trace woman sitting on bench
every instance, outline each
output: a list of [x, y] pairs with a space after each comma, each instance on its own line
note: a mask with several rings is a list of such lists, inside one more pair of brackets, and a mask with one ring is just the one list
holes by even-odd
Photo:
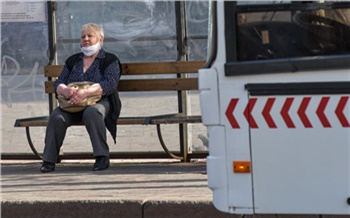
[[[101, 99], [94, 105], [88, 106], [82, 111], [73, 113], [65, 111], [58, 107], [54, 110], [50, 116], [47, 128], [46, 127], [45, 145], [43, 155], [43, 162], [40, 170], [44, 173], [54, 171], [58, 156], [66, 134], [67, 128], [75, 122], [82, 121], [87, 129], [92, 145], [94, 158], [96, 159], [92, 169], [94, 171], [103, 170], [109, 168], [109, 148], [106, 138], [106, 127], [111, 133], [115, 141], [116, 132], [116, 128], [107, 125], [115, 125], [116, 122], [106, 122], [112, 115], [114, 120], [119, 116], [120, 108], [116, 108], [111, 102], [109, 97], [115, 93], [117, 89], [121, 73], [120, 63], [118, 58], [114, 55], [103, 50], [102, 47], [104, 36], [103, 28], [96, 24], [90, 23], [82, 26], [81, 32], [80, 44], [82, 52], [71, 56], [66, 60], [64, 68], [54, 85], [56, 96], [61, 95], [68, 99], [71, 105], [76, 105], [89, 96], [102, 95]], [[78, 90], [67, 85], [73, 82], [83, 82], [84, 80], [95, 83], [85, 90]], [[116, 109], [117, 111], [118, 116], [116, 118]]]

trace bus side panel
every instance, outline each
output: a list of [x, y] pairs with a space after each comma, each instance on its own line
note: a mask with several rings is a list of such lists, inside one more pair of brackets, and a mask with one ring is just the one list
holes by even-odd
[[227, 178], [226, 173], [227, 171], [225, 163], [226, 162], [225, 153], [225, 136], [224, 127], [220, 126], [217, 126], [208, 128], [209, 138], [209, 155], [207, 158], [207, 169], [208, 179], [208, 186], [213, 192], [213, 203], [215, 207], [219, 210], [223, 212], [228, 212], [228, 206], [227, 202], [228, 197], [227, 186]]
[[200, 99], [201, 111], [203, 119], [202, 120], [203, 124], [207, 126], [209, 138], [209, 155], [207, 158], [207, 174], [211, 176], [208, 177], [208, 186], [213, 192], [213, 205], [219, 210], [223, 212], [228, 212], [228, 206], [227, 178], [226, 174], [227, 170], [226, 164], [225, 134], [224, 127], [220, 125], [219, 101], [217, 72], [214, 67], [211, 69], [203, 69], [199, 70], [199, 81]]
[[[234, 162], [251, 162], [249, 135], [249, 126], [244, 115], [244, 113], [248, 100], [248, 96], [246, 91], [240, 80], [232, 77], [219, 81], [220, 97], [221, 123], [225, 126], [226, 152], [227, 162], [226, 160], [228, 180], [228, 188], [230, 213], [241, 214], [253, 214], [252, 176], [251, 172], [234, 172]], [[218, 75], [223, 76], [223, 73]]]
[[[237, 131], [235, 134], [229, 133], [231, 131], [227, 131], [226, 137], [228, 141], [226, 144], [227, 154], [227, 163], [228, 169], [227, 173], [229, 176], [228, 178], [229, 182], [228, 186], [230, 213], [239, 214], [253, 214], [253, 206], [252, 179], [252, 174], [244, 172], [234, 172], [234, 163], [239, 162], [250, 162], [250, 158], [244, 158], [249, 155], [247, 155], [243, 148], [237, 148], [244, 143], [242, 143], [242, 137]], [[235, 155], [232, 154], [235, 153]]]
[[[301, 96], [254, 96], [250, 98], [256, 101], [252, 116], [257, 124], [257, 128], [251, 128], [252, 165], [254, 181], [254, 199], [255, 213], [283, 213], [316, 214], [349, 214], [349, 206], [346, 201], [350, 197], [349, 188], [349, 160], [350, 130], [347, 122], [340, 123], [337, 115], [343, 114], [348, 120], [350, 116], [350, 104], [340, 110], [340, 105], [345, 105], [348, 95], [303, 95]], [[271, 105], [270, 116], [268, 123], [262, 114], [267, 105]]]
[[199, 78], [198, 84], [199, 82], [200, 98], [200, 104], [201, 108], [202, 120], [203, 125], [209, 126], [214, 125], [219, 125], [220, 118], [219, 109], [219, 104], [218, 83], [217, 72], [214, 67], [213, 69], [203, 69], [199, 70]]
[[224, 75], [222, 66], [217, 69], [214, 67], [209, 70], [204, 69], [199, 71], [199, 84], [202, 116], [205, 117], [202, 122], [208, 127], [209, 141], [209, 155], [207, 158], [208, 184], [209, 188], [213, 190], [213, 204], [220, 211], [239, 214], [253, 214], [252, 185], [252, 178], [250, 173], [244, 173], [242, 174], [233, 172], [233, 161], [250, 161], [250, 147], [245, 145], [249, 144], [249, 128], [243, 116], [237, 116], [237, 122], [242, 123], [239, 128], [231, 127], [235, 125], [233, 120], [236, 112], [243, 114], [244, 106], [248, 99], [247, 93], [242, 86], [237, 86], [231, 83], [236, 80], [229, 81], [225, 84], [219, 84], [217, 77]]

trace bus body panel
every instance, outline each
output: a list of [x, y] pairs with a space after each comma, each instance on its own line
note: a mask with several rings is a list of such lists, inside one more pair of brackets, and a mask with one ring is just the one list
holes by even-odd
[[[212, 189], [214, 206], [221, 211], [236, 214], [287, 214], [350, 215], [350, 76], [349, 63], [350, 48], [345, 39], [338, 55], [333, 39], [329, 38], [338, 35], [327, 35], [318, 42], [313, 41], [315, 27], [329, 32], [329, 24], [335, 29], [350, 28], [340, 24], [331, 23], [320, 25], [316, 24], [328, 19], [318, 18], [331, 12], [333, 6], [342, 13], [350, 8], [349, 4], [306, 2], [278, 2], [274, 4], [252, 2], [246, 5], [216, 1], [216, 54], [210, 68], [199, 70], [199, 87], [203, 124], [207, 126], [209, 137], [209, 154], [207, 158], [208, 186]], [[243, 23], [252, 17], [254, 22], [248, 22], [241, 26], [244, 34], [254, 40], [254, 44], [245, 44], [251, 53], [247, 53], [238, 42], [245, 42], [241, 35], [237, 34], [236, 44], [231, 42], [236, 39], [234, 35], [240, 26], [231, 29], [241, 17]], [[287, 42], [288, 49], [294, 49], [288, 58], [288, 50], [278, 50], [285, 39], [297, 37], [295, 42]], [[294, 22], [302, 23], [305, 16], [313, 19], [318, 17], [317, 22], [312, 21], [300, 28]], [[259, 52], [267, 52], [258, 60], [250, 59], [259, 47]], [[289, 27], [302, 31], [299, 38], [297, 31], [289, 38], [288, 31]], [[269, 56], [270, 49], [278, 49], [270, 53], [281, 57]], [[312, 11], [313, 16], [304, 12], [308, 10]], [[295, 14], [299, 16], [300, 20], [294, 20]], [[328, 46], [325, 50], [317, 44]], [[310, 32], [304, 28], [314, 28]], [[328, 45], [324, 40], [330, 40]], [[274, 9], [281, 10], [274, 13]], [[273, 23], [279, 19], [283, 21]], [[259, 20], [260, 15], [264, 20]], [[294, 18], [289, 19], [286, 15]]]
[[[349, 147], [350, 141], [350, 130], [346, 123], [350, 116], [350, 94], [298, 95], [251, 96], [245, 88], [245, 84], [266, 82], [273, 83], [289, 83], [349, 81], [350, 73], [347, 69], [342, 71], [306, 72], [298, 72], [298, 78], [293, 73], [287, 74], [274, 74], [249, 77], [242, 76], [221, 78], [223, 73], [218, 72], [219, 78], [218, 87], [219, 91], [220, 127], [225, 130], [225, 134], [214, 131], [209, 131], [209, 140], [208, 173], [208, 180], [212, 182], [219, 179], [227, 180], [227, 184], [221, 183], [222, 187], [213, 189], [214, 195], [214, 205], [222, 211], [239, 214], [289, 213], [308, 214], [349, 214], [349, 206], [346, 201], [350, 195], [349, 191], [350, 153]], [[250, 161], [252, 173], [233, 173], [233, 165], [234, 161]], [[217, 151], [217, 142], [225, 153], [214, 155]], [[227, 204], [222, 198], [223, 189], [227, 191]], [[202, 105], [212, 105], [203, 98]], [[211, 159], [220, 159], [214, 166]], [[339, 116], [344, 116], [346, 120], [341, 121]], [[218, 168], [226, 168], [225, 173]], [[215, 170], [215, 178], [210, 174]], [[202, 116], [211, 116], [209, 113]], [[329, 75], [333, 75], [331, 81]]]
[[[313, 71], [311, 62], [307, 66], [308, 70], [303, 70], [268, 73], [245, 74], [240, 72], [232, 73], [225, 72], [225, 68], [227, 47], [224, 19], [225, 3], [218, 1], [216, 6], [217, 10], [217, 26], [216, 57], [210, 68], [199, 70], [199, 79], [200, 99], [203, 122], [208, 128], [209, 142], [209, 155], [207, 159], [208, 185], [212, 190], [214, 206], [221, 211], [236, 214], [350, 214], [350, 92], [334, 91], [339, 83], [350, 82], [350, 69], [323, 69], [315, 66]], [[235, 163], [250, 163], [250, 171], [237, 172]], [[270, 94], [272, 86], [280, 89]], [[346, 90], [350, 83], [341, 84]], [[311, 84], [312, 88], [308, 89], [306, 85]], [[312, 90], [315, 86], [319, 86], [316, 91]], [[263, 64], [260, 71], [264, 71]]]

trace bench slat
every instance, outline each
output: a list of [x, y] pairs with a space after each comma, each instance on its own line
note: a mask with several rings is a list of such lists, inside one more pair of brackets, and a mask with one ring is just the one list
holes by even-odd
[[[198, 69], [204, 68], [205, 61], [179, 61], [177, 62], [159, 62], [149, 63], [151, 62], [143, 63], [128, 63], [122, 64], [122, 75], [143, 75], [160, 74], [193, 73], [197, 73]], [[45, 77], [58, 77], [63, 69], [63, 65], [50, 65], [48, 66], [44, 66], [44, 73]]]
[[132, 63], [122, 64], [122, 69], [123, 75], [133, 75], [154, 74], [166, 74], [187, 73], [197, 73], [198, 69], [200, 69], [204, 67], [205, 62], [203, 61], [182, 61], [180, 62], [170, 62], [138, 63]]
[[[181, 114], [171, 114], [169, 115], [165, 115], [145, 117], [121, 117], [117, 120], [117, 124], [120, 125], [140, 125], [145, 124], [143, 125], [154, 124], [165, 124], [188, 123], [200, 123], [202, 122], [201, 117], [200, 115], [186, 116]], [[37, 117], [17, 119], [15, 123], [15, 127], [38, 127], [42, 126], [43, 127], [47, 126], [49, 116], [43, 116], [41, 117]], [[82, 124], [84, 123], [80, 122], [75, 124], [76, 125], [84, 125]]]
[[[174, 79], [168, 78], [170, 79], [149, 79], [127, 80], [121, 80], [118, 87], [118, 91], [171, 91], [192, 90], [198, 90], [198, 78], [172, 78]], [[54, 93], [54, 81], [45, 81], [45, 93]]]

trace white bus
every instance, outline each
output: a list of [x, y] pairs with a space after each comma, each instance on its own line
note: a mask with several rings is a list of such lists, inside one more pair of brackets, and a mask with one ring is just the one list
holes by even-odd
[[221, 211], [236, 214], [350, 214], [350, 48], [350, 2], [322, 1], [237, 1], [213, 1], [210, 6], [209, 68], [199, 70], [200, 100], [203, 124], [207, 127], [209, 138], [209, 155], [207, 159], [208, 187], [213, 190], [213, 205]]

